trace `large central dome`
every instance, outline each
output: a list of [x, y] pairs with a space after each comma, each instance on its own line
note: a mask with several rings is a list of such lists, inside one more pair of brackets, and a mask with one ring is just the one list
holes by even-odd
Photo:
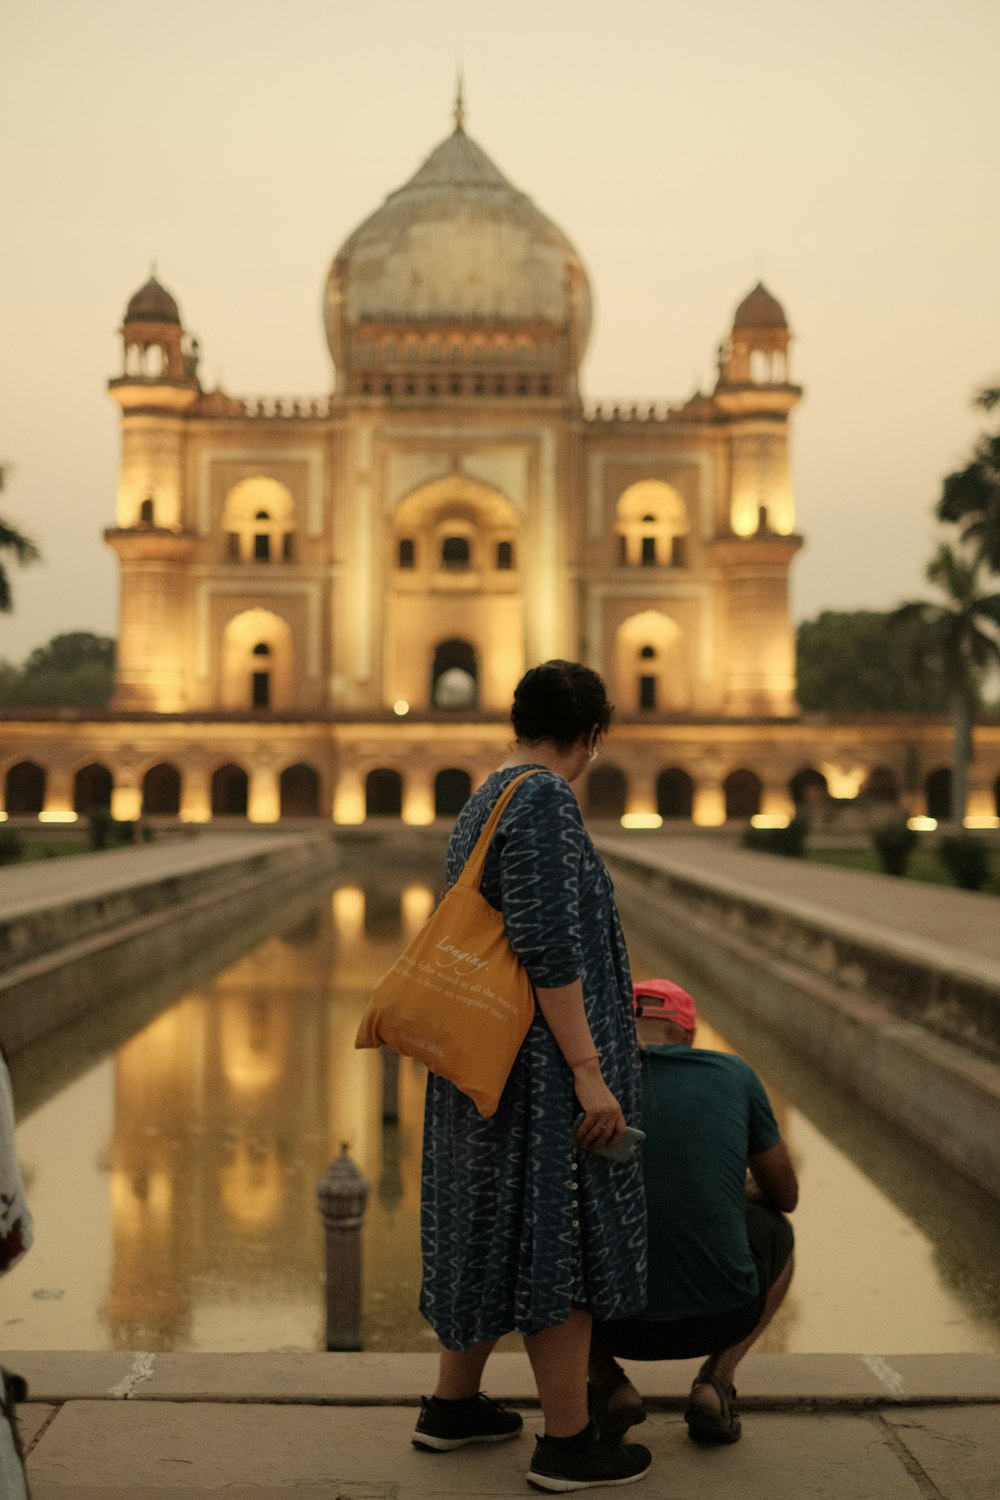
[[348, 238], [331, 266], [326, 299], [327, 332], [334, 360], [341, 362], [346, 333], [362, 324], [401, 325], [410, 324], [545, 325], [569, 332], [578, 358], [582, 355], [590, 325], [590, 293], [583, 265], [567, 238], [524, 194], [514, 187], [460, 124], [432, 153], [420, 169]]

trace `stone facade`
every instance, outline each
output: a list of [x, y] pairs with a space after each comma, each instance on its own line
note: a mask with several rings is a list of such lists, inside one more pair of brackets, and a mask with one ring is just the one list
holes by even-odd
[[[450, 812], [502, 751], [511, 692], [527, 665], [555, 656], [585, 660], [605, 677], [620, 720], [610, 747], [622, 781], [606, 765], [588, 778], [596, 810], [688, 816], [709, 824], [752, 811], [788, 812], [790, 777], [811, 766], [838, 796], [882, 770], [898, 791], [915, 791], [914, 759], [891, 730], [808, 728], [797, 714], [787, 574], [799, 546], [788, 462], [788, 420], [802, 392], [790, 379], [788, 323], [779, 302], [760, 284], [740, 303], [719, 353], [715, 387], [675, 405], [588, 406], [577, 381], [591, 321], [587, 273], [569, 241], [469, 138], [459, 117], [454, 133], [347, 240], [330, 268], [325, 321], [335, 372], [331, 396], [303, 401], [238, 399], [200, 384], [198, 352], [172, 295], [153, 278], [130, 299], [123, 324], [123, 365], [109, 388], [122, 413], [122, 462], [114, 526], [105, 533], [122, 566], [116, 701], [109, 716], [7, 725], [0, 756], [9, 813], [67, 815], [110, 791], [117, 815], [248, 816], [262, 822], [297, 813], [354, 822], [379, 812], [419, 823]], [[993, 812], [990, 774], [973, 795]], [[938, 728], [932, 758], [946, 765], [949, 752]]]

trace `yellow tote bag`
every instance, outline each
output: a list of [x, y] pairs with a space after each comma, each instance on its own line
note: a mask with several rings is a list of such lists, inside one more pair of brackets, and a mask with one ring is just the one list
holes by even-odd
[[457, 882], [448, 890], [426, 924], [375, 987], [355, 1039], [356, 1048], [370, 1048], [385, 1044], [404, 1055], [414, 1057], [470, 1097], [483, 1117], [492, 1116], [536, 1009], [532, 984], [507, 940], [503, 917], [479, 892], [484, 865], [495, 829], [517, 787], [537, 771], [528, 771], [515, 778], [499, 797]]

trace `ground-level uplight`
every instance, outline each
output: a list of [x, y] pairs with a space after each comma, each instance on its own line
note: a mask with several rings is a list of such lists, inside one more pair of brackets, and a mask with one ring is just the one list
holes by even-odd
[[915, 831], [934, 831], [938, 825], [936, 819], [919, 815], [911, 817], [907, 820], [907, 827]]
[[621, 816], [620, 823], [623, 828], [656, 829], [662, 827], [663, 819], [659, 814], [649, 813], [628, 813]]
[[397, 716], [402, 717], [408, 714], [409, 710], [409, 705], [406, 700], [400, 699], [393, 704], [393, 711]]

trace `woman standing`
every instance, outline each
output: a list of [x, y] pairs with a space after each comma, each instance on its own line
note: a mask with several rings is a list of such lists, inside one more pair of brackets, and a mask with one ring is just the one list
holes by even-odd
[[[641, 1310], [645, 1297], [645, 1209], [639, 1160], [615, 1162], [591, 1154], [595, 1147], [614, 1144], [638, 1117], [639, 1069], [629, 966], [609, 877], [589, 837], [571, 785], [597, 755], [613, 714], [600, 677], [582, 665], [556, 660], [530, 670], [516, 688], [511, 717], [517, 739], [509, 757], [468, 802], [452, 831], [447, 860], [448, 885], [457, 879], [500, 792], [525, 768], [540, 769], [516, 791], [501, 819], [486, 861], [481, 894], [502, 913], [508, 937], [535, 988], [538, 1008], [494, 1116], [484, 1119], [465, 1095], [436, 1075], [428, 1076], [422, 1180], [423, 1310], [443, 1346], [435, 1396], [424, 1400], [412, 1441], [418, 1446], [440, 1450], [518, 1435], [522, 1420], [479, 1393], [483, 1366], [497, 1338], [513, 1330], [524, 1335], [546, 1425], [526, 1477], [539, 1488], [556, 1491], [636, 1481], [650, 1465], [648, 1449], [602, 1440], [588, 1418], [587, 1369], [591, 1317], [620, 1318]], [[585, 1115], [574, 1140], [574, 1120]]]

